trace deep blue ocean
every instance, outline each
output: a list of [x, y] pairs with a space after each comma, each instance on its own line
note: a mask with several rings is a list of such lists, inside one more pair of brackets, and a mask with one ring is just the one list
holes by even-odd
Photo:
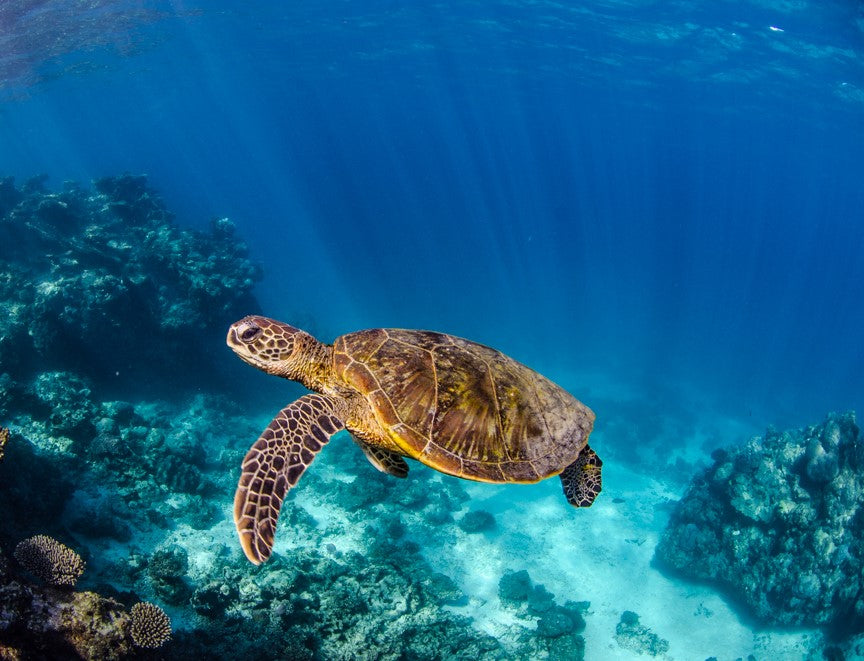
[[259, 297], [272, 316], [310, 315], [327, 336], [369, 326], [429, 327], [479, 339], [547, 369], [596, 367], [625, 380], [686, 382], [721, 399], [731, 415], [757, 415], [761, 423], [802, 423], [829, 410], [855, 408], [864, 393], [861, 310], [864, 128], [861, 8], [857, 3], [517, 3], [437, 3], [415, 6], [389, 2], [267, 3], [241, 10], [231, 3], [72, 3], [68, 9], [18, 2], [3, 10], [15, 35], [4, 44], [1, 171], [21, 178], [47, 172], [56, 184], [122, 172], [146, 173], [181, 221], [194, 226], [214, 216], [231, 216], [268, 270]]
[[[752, 434], [819, 424], [827, 413], [863, 409], [864, 385], [864, 4], [847, 0], [496, 2], [299, 1], [292, 2], [12, 0], [0, 4], [0, 174], [21, 183], [44, 172], [47, 190], [123, 173], [144, 174], [182, 228], [204, 229], [212, 218], [230, 217], [264, 274], [254, 291], [263, 314], [301, 326], [328, 342], [345, 332], [374, 327], [420, 328], [448, 332], [496, 347], [557, 381], [595, 409], [597, 445], [638, 473], [641, 438], [651, 436], [653, 458], [670, 452], [703, 466], [716, 446], [743, 443]], [[246, 409], [260, 424], [303, 390], [238, 366], [257, 395]], [[235, 364], [221, 326], [201, 330], [214, 361]], [[672, 659], [689, 657], [668, 629]], [[225, 480], [236, 481], [236, 464], [224, 463]], [[655, 461], [644, 479], [665, 477]], [[500, 518], [508, 516], [501, 502], [488, 506]], [[0, 244], [0, 258], [17, 249]]]

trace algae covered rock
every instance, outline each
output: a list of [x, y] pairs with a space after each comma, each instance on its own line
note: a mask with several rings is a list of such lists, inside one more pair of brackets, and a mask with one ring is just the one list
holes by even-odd
[[541, 650], [547, 654], [549, 659], [566, 659], [575, 661], [583, 658], [585, 642], [580, 633], [585, 629], [586, 623], [583, 615], [589, 607], [589, 602], [579, 602], [567, 601], [563, 606], [557, 603], [554, 596], [541, 584], [534, 584], [526, 570], [505, 572], [499, 581], [498, 594], [503, 605], [517, 609], [517, 617], [530, 621], [535, 620], [535, 626], [529, 636], [529, 628], [525, 626], [523, 638], [527, 649], [534, 648], [534, 655]]
[[504, 574], [499, 581], [499, 587], [498, 591], [499, 597], [503, 603], [515, 606], [527, 601], [533, 590], [533, 585], [527, 570], [520, 570], [515, 572], [509, 571]]
[[82, 441], [88, 440], [93, 434], [92, 420], [95, 415], [95, 406], [91, 397], [91, 386], [87, 380], [73, 373], [57, 371], [39, 373], [32, 382], [30, 390], [38, 402], [37, 407], [44, 407], [51, 432]]
[[764, 437], [755, 437], [742, 447], [715, 451], [713, 465], [695, 478], [674, 511], [655, 553], [659, 564], [693, 578], [716, 581], [764, 623], [774, 625], [826, 625], [846, 633], [864, 630], [864, 482], [864, 445], [853, 413], [828, 415], [823, 424], [779, 433], [769, 428]]
[[494, 516], [490, 513], [484, 510], [473, 510], [466, 513], [461, 519], [458, 524], [461, 529], [468, 533], [479, 533], [494, 530], [496, 526], [496, 522]]

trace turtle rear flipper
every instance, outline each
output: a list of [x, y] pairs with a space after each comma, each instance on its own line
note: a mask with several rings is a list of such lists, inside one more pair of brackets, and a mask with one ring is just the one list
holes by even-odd
[[359, 440], [355, 439], [369, 461], [375, 468], [382, 472], [401, 478], [407, 477], [409, 467], [406, 461], [398, 454], [392, 451], [365, 443]]
[[565, 496], [570, 504], [576, 507], [589, 507], [602, 489], [602, 461], [590, 447], [586, 445], [581, 451], [577, 459], [564, 470], [560, 475]]
[[267, 560], [271, 554], [279, 511], [287, 491], [295, 486], [305, 470], [334, 433], [344, 428], [343, 422], [337, 417], [336, 403], [328, 397], [317, 394], [310, 394], [300, 398], [280, 411], [250, 449], [243, 460], [241, 476], [234, 499], [234, 519], [244, 553], [251, 562], [257, 565]]

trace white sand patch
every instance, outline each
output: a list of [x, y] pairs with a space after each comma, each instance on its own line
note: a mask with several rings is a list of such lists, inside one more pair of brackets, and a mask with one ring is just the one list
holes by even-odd
[[502, 606], [498, 596], [498, 582], [506, 570], [527, 570], [535, 584], [542, 583], [562, 605], [567, 600], [591, 602], [585, 633], [587, 659], [646, 659], [644, 655], [620, 648], [613, 638], [623, 610], [636, 611], [642, 624], [670, 642], [666, 659], [735, 659], [752, 653], [758, 658], [786, 659], [803, 658], [820, 640], [818, 632], [753, 632], [713, 589], [670, 579], [651, 566], [654, 549], [668, 517], [668, 499], [675, 497], [662, 483], [611, 464], [604, 467], [604, 492], [591, 509], [576, 510], [566, 506], [556, 479], [536, 485], [494, 487], [470, 484], [467, 489], [475, 499], [468, 503], [469, 509], [486, 509], [496, 515], [497, 531], [475, 535], [458, 531], [455, 542], [442, 545], [432, 537], [422, 540], [426, 557], [435, 568], [453, 577], [469, 596], [468, 605], [451, 610], [474, 618], [477, 628], [500, 637], [519, 620], [514, 609]]

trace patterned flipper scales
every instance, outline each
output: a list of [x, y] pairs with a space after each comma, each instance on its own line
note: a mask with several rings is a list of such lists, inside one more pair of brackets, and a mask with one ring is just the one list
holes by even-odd
[[581, 451], [577, 459], [564, 470], [560, 475], [565, 496], [570, 504], [576, 507], [589, 507], [602, 489], [602, 461], [590, 447], [586, 445]]
[[257, 565], [267, 560], [271, 554], [278, 515], [287, 491], [295, 486], [305, 470], [334, 433], [344, 428], [343, 422], [336, 416], [333, 400], [320, 394], [310, 394], [300, 398], [280, 411], [243, 459], [242, 471], [234, 501], [234, 519], [244, 553], [253, 564]]

